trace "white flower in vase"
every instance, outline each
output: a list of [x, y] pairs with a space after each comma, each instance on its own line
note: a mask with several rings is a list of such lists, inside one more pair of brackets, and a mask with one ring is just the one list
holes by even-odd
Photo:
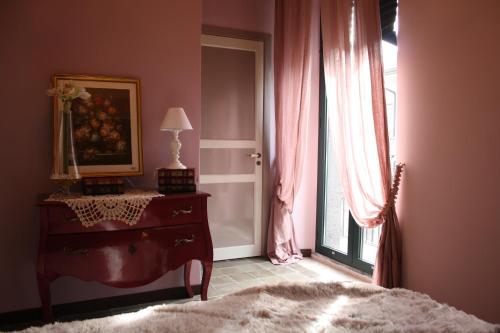
[[59, 98], [65, 105], [67, 102], [71, 103], [74, 99], [79, 98], [86, 100], [90, 98], [91, 94], [86, 91], [85, 88], [77, 86], [71, 81], [69, 81], [57, 87], [47, 89], [47, 95]]
[[70, 81], [55, 87], [47, 90], [47, 95], [52, 96], [60, 100], [63, 105], [63, 110], [59, 110], [59, 114], [57, 117], [59, 124], [54, 143], [57, 145], [54, 149], [53, 173], [50, 178], [59, 181], [62, 186], [62, 192], [68, 194], [71, 183], [81, 178], [78, 170], [74, 145], [73, 138], [73, 133], [71, 111], [71, 107], [73, 100], [79, 98], [83, 100], [87, 100], [92, 96], [84, 88], [76, 85]]

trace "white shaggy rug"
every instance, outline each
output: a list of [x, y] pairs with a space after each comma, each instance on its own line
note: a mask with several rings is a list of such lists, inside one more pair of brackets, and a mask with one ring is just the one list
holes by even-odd
[[220, 298], [205, 302], [195, 301], [179, 305], [163, 305], [150, 307], [137, 312], [98, 319], [65, 323], [57, 323], [39, 328], [30, 328], [22, 332], [200, 332], [369, 332], [476, 332], [481, 333], [500, 332], [500, 326], [490, 324], [447, 305], [440, 304], [426, 295], [403, 289], [385, 289], [367, 284], [357, 283], [307, 283], [302, 284], [284, 284], [251, 288]]

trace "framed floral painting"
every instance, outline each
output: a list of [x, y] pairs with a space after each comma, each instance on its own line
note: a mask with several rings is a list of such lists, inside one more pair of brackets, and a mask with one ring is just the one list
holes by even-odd
[[[108, 176], [130, 176], [143, 174], [141, 131], [140, 84], [138, 79], [111, 77], [58, 74], [53, 77], [54, 88], [69, 85], [82, 88], [90, 95], [87, 99], [77, 98], [71, 100], [71, 123], [74, 154], [80, 175], [89, 177]], [[54, 133], [58, 133], [58, 129], [61, 122], [61, 111], [64, 106], [60, 99], [54, 99]], [[54, 137], [54, 147], [58, 139]]]

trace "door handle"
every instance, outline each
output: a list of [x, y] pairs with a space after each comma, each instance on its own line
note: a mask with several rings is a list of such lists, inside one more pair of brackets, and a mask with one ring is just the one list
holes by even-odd
[[261, 156], [261, 153], [254, 153], [252, 154], [248, 154], [248, 156], [252, 158], [257, 158], [255, 159], [260, 158], [261, 158], [262, 154]]

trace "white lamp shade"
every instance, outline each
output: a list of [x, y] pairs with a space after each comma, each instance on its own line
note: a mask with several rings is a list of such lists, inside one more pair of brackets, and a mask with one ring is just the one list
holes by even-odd
[[167, 110], [164, 118], [162, 123], [160, 129], [165, 131], [168, 130], [193, 130], [189, 120], [186, 115], [182, 107], [172, 107]]

